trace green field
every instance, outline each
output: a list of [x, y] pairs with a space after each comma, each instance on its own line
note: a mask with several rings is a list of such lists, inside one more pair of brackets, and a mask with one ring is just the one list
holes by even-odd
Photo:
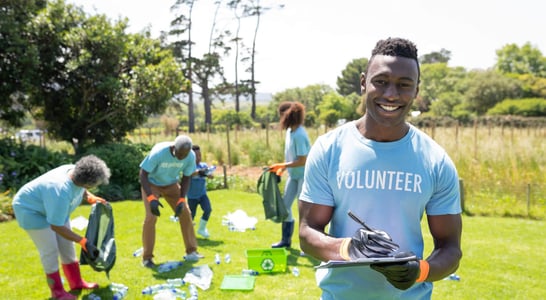
[[[463, 258], [456, 274], [460, 276], [460, 281], [439, 281], [435, 283], [433, 299], [545, 299], [546, 290], [544, 286], [546, 263], [543, 252], [546, 247], [546, 222], [526, 219], [464, 216], [463, 221]], [[194, 266], [208, 264], [214, 272], [211, 286], [207, 291], [199, 290], [199, 299], [319, 299], [320, 291], [315, 283], [313, 267], [319, 263], [315, 259], [300, 255], [296, 233], [287, 261], [288, 267], [284, 273], [258, 275], [254, 290], [246, 292], [219, 290], [225, 274], [239, 274], [248, 266], [244, 250], [266, 248], [280, 238], [280, 225], [264, 219], [262, 203], [258, 194], [227, 190], [217, 190], [209, 193], [213, 208], [209, 229], [212, 235], [210, 240], [199, 239], [200, 251], [206, 257]], [[182, 267], [168, 273], [160, 273], [141, 267], [139, 258], [134, 258], [132, 254], [140, 245], [143, 209], [140, 201], [129, 200], [113, 203], [117, 249], [117, 260], [109, 280], [104, 273], [95, 272], [88, 266], [81, 266], [85, 280], [98, 282], [101, 288], [93, 292], [103, 299], [111, 299], [112, 295], [107, 286], [111, 282], [121, 283], [129, 287], [128, 299], [153, 299], [149, 296], [141, 296], [141, 290], [147, 286], [164, 282], [168, 278], [182, 277], [193, 265], [185, 262]], [[15, 221], [0, 223], [3, 240], [3, 258], [0, 263], [0, 285], [2, 289], [2, 299], [47, 299], [49, 294], [37, 252], [27, 234], [18, 227]], [[172, 260], [182, 260], [184, 250], [178, 225], [170, 221], [168, 209], [164, 209], [157, 224], [156, 263]], [[243, 232], [233, 232], [221, 224], [222, 217], [239, 209], [258, 219], [256, 230]], [[217, 252], [223, 257], [228, 252], [231, 256], [231, 263], [216, 265], [213, 258]], [[83, 216], [87, 218], [91, 208], [85, 205], [78, 208], [71, 217]], [[430, 236], [426, 235], [427, 253], [430, 252], [431, 244]], [[300, 274], [297, 278], [291, 271], [293, 267], [299, 268]], [[79, 299], [87, 299], [88, 291], [84, 291]], [[425, 233], [427, 224], [423, 224]]]

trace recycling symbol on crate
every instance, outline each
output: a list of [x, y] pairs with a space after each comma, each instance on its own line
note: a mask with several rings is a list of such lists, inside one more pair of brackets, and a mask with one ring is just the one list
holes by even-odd
[[273, 269], [275, 265], [274, 261], [270, 258], [264, 258], [261, 264], [261, 268], [265, 271], [269, 271], [273, 270]]

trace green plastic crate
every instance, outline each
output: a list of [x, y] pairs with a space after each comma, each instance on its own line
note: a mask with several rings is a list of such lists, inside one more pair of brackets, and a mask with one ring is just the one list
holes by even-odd
[[265, 273], [281, 272], [285, 272], [287, 267], [287, 259], [288, 253], [285, 248], [269, 248], [267, 249], [252, 249], [246, 250], [247, 261], [248, 263], [248, 268], [259, 272], [260, 274]]

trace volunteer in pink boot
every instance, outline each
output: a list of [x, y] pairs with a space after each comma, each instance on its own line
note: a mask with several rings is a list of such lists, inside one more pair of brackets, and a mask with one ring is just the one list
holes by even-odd
[[80, 205], [84, 198], [90, 203], [100, 202], [107, 203], [104, 199], [93, 195], [87, 189], [103, 184], [107, 184], [111, 173], [105, 162], [93, 155], [83, 157], [74, 164], [62, 165], [29, 182], [18, 190], [12, 203], [17, 222], [28, 234], [38, 250], [43, 268], [46, 274], [47, 282], [51, 292], [51, 298], [59, 300], [77, 299], [77, 296], [67, 292], [64, 288], [60, 275], [58, 258], [60, 257], [63, 270], [71, 290], [92, 289], [99, 287], [96, 283], [89, 283], [83, 280], [80, 273], [80, 268], [73, 242], [78, 243], [91, 257], [98, 257], [100, 251], [85, 238], [72, 231], [69, 218], [71, 213]]

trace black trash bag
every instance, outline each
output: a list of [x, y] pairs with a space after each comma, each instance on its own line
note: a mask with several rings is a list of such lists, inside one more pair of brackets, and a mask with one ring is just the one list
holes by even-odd
[[266, 219], [270, 219], [274, 222], [279, 223], [284, 221], [288, 215], [288, 211], [285, 205], [278, 186], [281, 178], [273, 172], [270, 172], [268, 168], [264, 168], [263, 172], [259, 178], [257, 184], [257, 192], [262, 196], [263, 200], [263, 205]]
[[100, 253], [98, 257], [94, 260], [90, 259], [88, 254], [82, 249], [80, 257], [80, 265], [90, 265], [95, 271], [99, 272], [104, 271], [109, 279], [109, 272], [114, 266], [116, 259], [116, 245], [114, 235], [114, 219], [111, 205], [98, 202], [92, 206], [89, 218], [89, 222], [87, 228], [85, 236], [89, 242], [96, 246]]

